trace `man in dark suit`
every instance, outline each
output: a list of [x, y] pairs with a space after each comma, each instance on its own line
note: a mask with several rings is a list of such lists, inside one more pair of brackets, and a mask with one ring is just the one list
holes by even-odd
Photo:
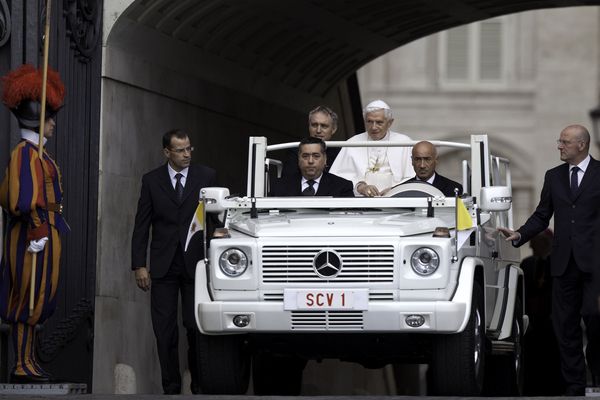
[[[188, 362], [192, 380], [191, 387], [192, 393], [199, 393], [197, 380], [198, 366], [196, 340], [198, 330], [195, 323], [194, 308], [194, 278], [196, 262], [204, 257], [202, 235], [194, 234], [186, 252], [184, 249], [190, 224], [198, 204], [200, 188], [215, 186], [216, 176], [214, 169], [199, 165], [190, 165], [192, 148], [187, 134], [180, 130], [172, 130], [163, 135], [163, 152], [168, 162], [143, 176], [141, 194], [139, 199], [132, 240], [132, 267], [138, 287], [144, 291], [151, 290], [151, 315], [161, 369], [162, 385], [165, 394], [181, 394], [181, 379], [178, 354], [178, 332], [177, 319], [179, 294], [181, 294], [183, 324], [187, 331], [188, 346]], [[148, 266], [146, 257], [150, 231], [152, 231], [152, 240], [150, 246], [150, 270]]]
[[274, 182], [271, 192], [271, 196], [322, 196], [345, 197], [354, 197], [352, 182], [332, 174], [324, 171], [327, 162], [326, 147], [325, 143], [319, 138], [309, 137], [301, 140], [298, 150], [298, 161], [299, 173], [285, 176]]
[[431, 143], [427, 141], [421, 141], [414, 145], [412, 149], [412, 165], [415, 172], [416, 176], [405, 182], [411, 182], [420, 181], [428, 183], [439, 189], [446, 197], [455, 196], [455, 187], [459, 190], [458, 194], [461, 195], [463, 191], [462, 185], [437, 173], [436, 170], [438, 158], [436, 147]]
[[[570, 125], [563, 129], [558, 140], [558, 148], [563, 164], [547, 171], [539, 203], [535, 211], [525, 224], [515, 231], [504, 228], [498, 228], [515, 247], [522, 245], [547, 228], [550, 220], [554, 215], [555, 232], [551, 256], [552, 294], [552, 319], [559, 346], [561, 369], [566, 395], [584, 395], [586, 383], [586, 359], [593, 377], [600, 377], [599, 353], [600, 329], [599, 300], [600, 290], [600, 258], [598, 254], [600, 247], [600, 163], [589, 155], [590, 136], [586, 128], [580, 125]], [[583, 352], [582, 330], [580, 325], [581, 317], [585, 323], [587, 336], [586, 358]]]
[[[329, 141], [336, 132], [338, 125], [338, 117], [336, 113], [328, 107], [320, 105], [309, 112], [308, 117], [308, 126], [309, 136], [318, 138], [324, 141]], [[299, 173], [298, 166], [298, 157], [296, 149], [290, 149], [287, 153], [287, 158], [283, 164], [282, 176], [296, 175]], [[324, 170], [327, 172], [342, 148], [326, 148], [327, 162]]]

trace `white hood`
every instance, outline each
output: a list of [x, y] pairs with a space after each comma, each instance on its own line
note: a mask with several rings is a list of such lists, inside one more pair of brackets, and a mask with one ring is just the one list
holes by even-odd
[[275, 214], [261, 215], [257, 218], [250, 218], [248, 214], [241, 215], [231, 221], [229, 228], [256, 237], [311, 237], [402, 236], [409, 236], [434, 232], [436, 227], [446, 227], [450, 228], [454, 226], [454, 217], [452, 212], [438, 212], [435, 217], [427, 217], [419, 212], [391, 212], [382, 214], [381, 211], [371, 212], [356, 212], [300, 211], [298, 212], [286, 212]]

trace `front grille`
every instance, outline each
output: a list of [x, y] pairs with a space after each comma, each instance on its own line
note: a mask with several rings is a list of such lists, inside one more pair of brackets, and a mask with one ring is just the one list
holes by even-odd
[[263, 296], [263, 300], [266, 301], [283, 302], [283, 292], [278, 292], [276, 293], [264, 293]]
[[[262, 251], [262, 278], [264, 283], [311, 283], [316, 282], [321, 283], [326, 282], [389, 283], [394, 281], [394, 245], [360, 245], [334, 246], [330, 247], [317, 245], [284, 246], [263, 246]], [[313, 267], [313, 260], [319, 252], [326, 249], [336, 251], [342, 259], [343, 266], [340, 273], [335, 277], [327, 280], [317, 275]]]
[[394, 299], [394, 294], [389, 292], [370, 292], [369, 295], [369, 300], [372, 301], [393, 301]]
[[291, 328], [295, 330], [348, 330], [363, 329], [363, 311], [291, 311]]

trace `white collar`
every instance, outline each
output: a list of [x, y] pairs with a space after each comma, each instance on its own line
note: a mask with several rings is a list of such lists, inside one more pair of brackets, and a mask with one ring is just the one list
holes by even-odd
[[171, 180], [175, 179], [176, 174], [179, 173], [184, 176], [182, 177], [186, 180], [189, 169], [189, 167], [187, 167], [178, 172], [174, 170], [168, 162], [167, 161], [168, 170]]
[[[318, 178], [312, 179], [317, 185], [318, 185], [323, 175], [322, 173]], [[308, 179], [306, 179], [303, 175], [302, 177], [302, 184], [307, 184]]]
[[[428, 184], [433, 184], [434, 181], [436, 176], [435, 171], [432, 176], [424, 182], [430, 183]], [[422, 180], [417, 176], [416, 175], [416, 180], [419, 181], [424, 181]]]
[[[39, 143], [39, 135], [38, 133], [28, 129], [23, 129], [22, 127], [21, 132], [21, 138], [26, 140], [36, 145], [40, 144]], [[48, 139], [44, 137], [43, 140], [43, 144], [45, 145]]]
[[[591, 159], [590, 155], [588, 154], [585, 159], [581, 161], [578, 165], [576, 165], [584, 174], [585, 172]], [[569, 168], [569, 172], [575, 165], [570, 164]]]

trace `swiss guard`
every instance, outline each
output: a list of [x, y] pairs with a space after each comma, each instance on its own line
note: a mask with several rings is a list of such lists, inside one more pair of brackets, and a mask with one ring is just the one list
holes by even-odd
[[[35, 324], [43, 324], [54, 312], [56, 305], [56, 293], [58, 285], [61, 244], [59, 234], [68, 232], [69, 228], [62, 216], [62, 196], [61, 175], [57, 164], [44, 149], [44, 143], [54, 135], [55, 115], [62, 106], [65, 93], [65, 88], [57, 72], [48, 69], [47, 77], [45, 115], [42, 135], [40, 135], [42, 106], [42, 72], [29, 65], [22, 65], [2, 78], [3, 91], [2, 100], [18, 120], [21, 138], [19, 144], [12, 150], [8, 167], [0, 187], [0, 205], [8, 215], [4, 246], [0, 266], [0, 316], [5, 323], [11, 324], [11, 333], [14, 350], [15, 365], [11, 372], [11, 383], [42, 383], [52, 381], [51, 376], [43, 370], [36, 359], [35, 349], [36, 345]], [[43, 135], [42, 148], [37, 147]]]

